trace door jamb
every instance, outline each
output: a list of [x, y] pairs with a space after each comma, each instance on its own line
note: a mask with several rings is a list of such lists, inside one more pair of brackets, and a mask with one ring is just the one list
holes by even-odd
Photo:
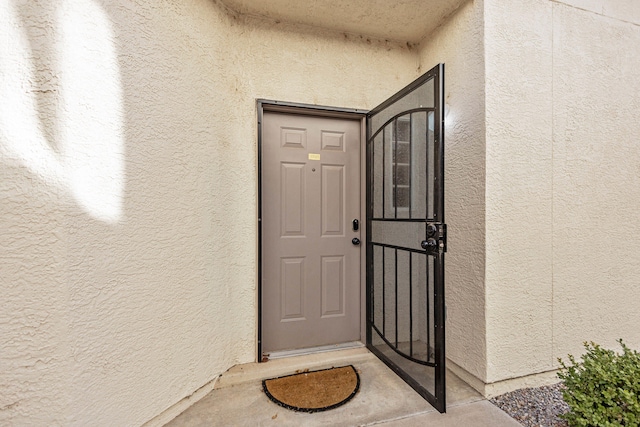
[[[363, 224], [362, 218], [366, 218], [366, 117], [370, 110], [345, 108], [317, 105], [261, 99], [257, 99], [257, 207], [257, 340], [257, 362], [263, 362], [262, 347], [262, 124], [264, 111], [308, 115], [318, 117], [330, 117], [360, 120], [361, 126], [360, 151], [361, 149], [360, 180], [361, 196], [360, 223]], [[366, 339], [366, 245], [361, 244], [360, 271], [360, 287], [361, 291], [360, 304], [360, 320], [361, 340]], [[366, 243], [366, 227], [361, 227], [361, 241]]]

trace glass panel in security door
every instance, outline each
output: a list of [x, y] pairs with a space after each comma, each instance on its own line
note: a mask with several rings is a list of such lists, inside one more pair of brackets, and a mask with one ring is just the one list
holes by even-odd
[[439, 65], [368, 114], [367, 160], [367, 347], [436, 408], [441, 412], [445, 411], [444, 295], [444, 252], [446, 248], [443, 201], [443, 144], [442, 111], [443, 65]]

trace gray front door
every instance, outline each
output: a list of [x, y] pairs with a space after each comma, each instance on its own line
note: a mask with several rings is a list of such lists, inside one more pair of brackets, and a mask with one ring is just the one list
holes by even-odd
[[444, 255], [446, 248], [446, 226], [444, 222], [444, 149], [443, 116], [444, 67], [441, 63], [368, 114], [367, 163], [367, 347], [441, 412], [445, 412], [445, 352]]
[[360, 221], [360, 165], [361, 121], [355, 120], [265, 111], [262, 121], [261, 185], [262, 271], [262, 353], [327, 345], [360, 340], [360, 245], [352, 239], [360, 239], [360, 230], [354, 230], [354, 219]]

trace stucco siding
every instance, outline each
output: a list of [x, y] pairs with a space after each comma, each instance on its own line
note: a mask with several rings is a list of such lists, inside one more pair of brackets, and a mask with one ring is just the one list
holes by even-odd
[[446, 62], [446, 208], [450, 234], [447, 260], [448, 358], [477, 379], [490, 384], [556, 369], [556, 358], [579, 352], [585, 339], [613, 347], [618, 337], [639, 349], [640, 229], [640, 86], [637, 81], [640, 7], [630, 0], [470, 0], [416, 46], [236, 14], [215, 0], [45, 1], [12, 0], [0, 3], [0, 385], [0, 425], [142, 425], [236, 364], [256, 360], [257, 309], [257, 98], [365, 109], [372, 108], [437, 63]]
[[445, 212], [448, 229], [448, 252], [446, 256], [447, 358], [480, 380], [485, 380], [486, 353], [485, 340], [485, 291], [484, 287], [485, 265], [485, 172], [484, 83], [483, 2], [476, 0], [467, 2], [432, 33], [423, 39], [420, 45], [420, 62], [423, 72], [439, 62], [445, 62]]
[[[234, 178], [215, 163], [224, 163], [225, 109], [218, 96], [230, 92], [221, 77], [226, 48], [224, 26], [227, 18], [211, 3], [112, 3], [67, 1], [52, 5], [29, 2], [3, 2], [4, 41], [2, 139], [2, 294], [9, 296], [3, 315], [0, 425], [139, 425], [235, 363], [253, 360], [255, 314], [253, 245], [247, 249], [237, 235], [253, 235], [251, 225], [240, 225], [245, 232], [234, 233], [237, 224], [216, 223], [212, 211], [231, 207], [233, 198], [223, 198], [223, 189], [236, 187], [236, 197], [253, 200], [253, 189], [236, 186]], [[240, 313], [234, 306], [249, 307]]]
[[417, 76], [417, 54], [406, 46], [241, 17], [213, 1], [111, 2], [69, 0], [50, 4], [22, 1], [3, 2], [0, 6], [1, 91], [0, 142], [0, 263], [0, 341], [0, 425], [141, 425], [235, 364], [256, 360], [256, 289], [257, 135], [255, 101], [258, 97], [369, 109]]
[[615, 340], [622, 337], [632, 348], [640, 349], [640, 312], [637, 305], [640, 299], [640, 98], [639, 68], [640, 26], [629, 21], [640, 22], [640, 9], [635, 2], [602, 2], [604, 10], [591, 11], [560, 4], [554, 5], [554, 69], [553, 82], [554, 142], [553, 243], [554, 265], [554, 357], [565, 357], [569, 353], [577, 354], [583, 351], [582, 342], [591, 340], [612, 348], [619, 348]]
[[633, 73], [638, 67], [637, 49], [638, 41], [637, 9], [629, 2], [567, 1], [539, 1], [526, 2], [488, 1], [485, 8], [487, 151], [487, 382], [491, 383], [557, 369], [557, 358], [582, 352], [582, 341], [593, 340], [612, 348], [620, 337], [636, 348], [640, 346], [636, 301], [640, 300], [638, 281], [638, 165], [640, 157], [636, 142], [640, 129], [638, 111], [640, 88]]
[[[560, 5], [570, 6], [576, 9], [591, 12], [604, 17], [612, 18], [618, 21], [635, 24], [640, 24], [640, 3], [632, 0], [551, 0]], [[606, 21], [600, 21], [601, 24]]]
[[552, 122], [551, 105], [551, 5], [547, 0], [523, 1], [485, 1], [486, 103], [486, 175], [486, 228], [487, 372], [487, 382], [544, 371], [550, 368], [552, 361], [551, 341], [552, 327], [551, 311], [552, 255], [550, 250], [552, 235], [550, 224], [552, 216], [551, 191]]

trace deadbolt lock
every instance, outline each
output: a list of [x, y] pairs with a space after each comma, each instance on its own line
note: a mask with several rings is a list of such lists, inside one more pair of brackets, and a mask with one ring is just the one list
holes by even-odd
[[423, 240], [421, 243], [421, 247], [426, 250], [428, 249], [432, 249], [438, 246], [438, 242], [433, 238], [428, 238], [427, 240]]
[[426, 226], [426, 234], [427, 239], [421, 242], [421, 247], [428, 253], [426, 254], [435, 255], [446, 252], [447, 248], [447, 229], [446, 224], [439, 223], [428, 223]]

